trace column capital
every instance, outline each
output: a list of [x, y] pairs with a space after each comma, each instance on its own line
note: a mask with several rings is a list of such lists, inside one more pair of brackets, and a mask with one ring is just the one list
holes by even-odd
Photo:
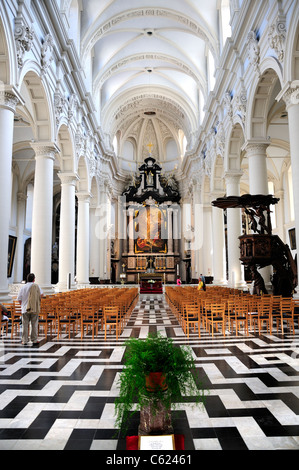
[[224, 173], [224, 177], [227, 183], [228, 182], [232, 182], [234, 183], [239, 182], [239, 181], [243, 175], [243, 171], [239, 170], [229, 170]]
[[213, 190], [212, 192], [211, 190], [210, 197], [210, 202], [211, 202], [217, 199], [217, 198], [224, 197], [225, 195], [225, 191], [219, 190]]
[[76, 173], [68, 172], [58, 172], [58, 176], [61, 181], [61, 184], [67, 184], [72, 185], [74, 186], [78, 180], [79, 179], [77, 174]]
[[270, 146], [270, 142], [264, 140], [264, 139], [260, 140], [256, 139], [252, 139], [245, 142], [241, 149], [246, 151], [247, 157], [249, 157], [262, 154], [262, 155], [266, 155], [266, 149]]
[[1, 86], [0, 87], [0, 108], [10, 109], [13, 113], [16, 111], [16, 106], [19, 104], [24, 104], [24, 101], [19, 93], [15, 87], [3, 85]]
[[80, 191], [76, 193], [76, 195], [79, 203], [80, 202], [88, 202], [89, 204], [91, 196], [90, 192], [86, 191]]
[[60, 150], [56, 144], [52, 142], [34, 142], [34, 141], [30, 143], [30, 144], [33, 149], [35, 153], [35, 157], [42, 157], [49, 158], [53, 160], [55, 159], [55, 155], [56, 153], [60, 153]]
[[298, 105], [299, 103], [299, 80], [295, 80], [292, 82], [287, 82], [275, 99], [279, 102], [282, 98], [286, 105], [286, 109], [293, 105]]

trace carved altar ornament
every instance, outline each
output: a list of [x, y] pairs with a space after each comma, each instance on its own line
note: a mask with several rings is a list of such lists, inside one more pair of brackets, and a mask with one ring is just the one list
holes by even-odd
[[34, 36], [34, 32], [33, 28], [27, 26], [24, 22], [23, 18], [17, 17], [15, 20], [15, 25], [14, 36], [16, 43], [17, 54], [17, 58], [18, 66], [21, 67], [23, 66], [23, 60], [25, 53], [31, 50], [32, 45]]
[[286, 23], [284, 19], [280, 18], [278, 18], [275, 23], [270, 26], [268, 32], [268, 38], [269, 46], [273, 49], [274, 49], [277, 55], [278, 60], [283, 63], [284, 57], [284, 53], [286, 34]]
[[47, 70], [51, 63], [53, 59], [53, 46], [54, 42], [52, 37], [51, 34], [47, 34], [42, 45], [41, 52], [41, 60], [42, 74], [46, 73]]

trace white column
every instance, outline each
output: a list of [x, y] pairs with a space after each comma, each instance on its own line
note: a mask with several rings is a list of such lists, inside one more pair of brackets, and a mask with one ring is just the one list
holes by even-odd
[[105, 278], [106, 280], [110, 280], [111, 268], [111, 201], [110, 196], [107, 195], [107, 235], [105, 238]]
[[100, 275], [100, 245], [99, 238], [97, 232], [97, 226], [98, 220], [96, 203], [91, 202], [90, 209], [90, 277], [99, 279]]
[[71, 288], [74, 288], [75, 251], [75, 188], [77, 179], [77, 175], [70, 173], [57, 173], [61, 181], [61, 192], [60, 215], [59, 246], [59, 276], [58, 283], [56, 287], [56, 290], [62, 291], [67, 289], [68, 285], [68, 277], [70, 273]]
[[173, 234], [174, 246], [174, 250], [175, 254], [178, 254], [179, 252], [179, 243], [180, 233], [179, 224], [180, 216], [179, 218], [180, 213], [179, 212], [180, 210], [180, 206], [176, 204], [175, 203], [173, 210]]
[[[212, 206], [212, 235], [213, 257], [213, 284], [218, 285], [222, 285], [226, 284], [226, 255], [225, 244], [224, 221], [224, 215], [223, 210], [217, 207]], [[211, 200], [214, 200], [224, 195], [214, 193]]]
[[249, 176], [249, 182], [250, 194], [262, 194], [266, 195], [269, 193], [268, 188], [267, 164], [266, 161], [267, 156], [266, 154], [266, 150], [270, 143], [248, 141], [246, 145], [246, 152], [248, 160]]
[[8, 256], [8, 248], [9, 226], [11, 207], [11, 177], [12, 155], [14, 116], [15, 110], [18, 100], [14, 93], [1, 90], [0, 93], [0, 221], [0, 272], [0, 302], [6, 302], [10, 300], [7, 274]]
[[298, 127], [299, 119], [299, 80], [293, 82], [286, 92], [282, 89], [283, 94], [283, 98], [287, 106], [289, 125], [289, 130], [290, 150], [292, 170], [293, 186], [294, 208], [297, 254], [299, 247], [299, 175], [299, 131]]
[[131, 208], [128, 209], [129, 217], [129, 227], [128, 225], [129, 231], [129, 255], [134, 255], [134, 218], [133, 220], [134, 214], [134, 208], [129, 207]]
[[31, 271], [36, 275], [36, 281], [41, 287], [45, 294], [53, 292], [51, 281], [51, 265], [52, 243], [52, 229], [53, 207], [53, 174], [55, 154], [58, 150], [54, 144], [38, 143], [31, 143], [35, 153], [35, 159], [36, 163], [35, 170], [34, 190], [33, 201], [32, 232], [31, 259]]
[[202, 257], [203, 265], [201, 271], [204, 276], [212, 276], [213, 266], [213, 257], [212, 253], [213, 249], [212, 221], [212, 208], [210, 204], [203, 204], [203, 245], [204, 249], [202, 249]]
[[[227, 208], [227, 228], [228, 250], [229, 285], [232, 287], [240, 287], [244, 285], [244, 276], [239, 257], [240, 259], [239, 237], [242, 233], [241, 224], [241, 209], [235, 208]], [[242, 172], [231, 170], [225, 174], [226, 186], [226, 196], [240, 196], [240, 179], [242, 175]]]
[[192, 278], [198, 280], [200, 274], [206, 274], [202, 271], [204, 271], [202, 252], [203, 240], [204, 229], [203, 224], [203, 205], [201, 201], [201, 183], [197, 182], [193, 184], [193, 212], [194, 218], [193, 222], [194, 226], [193, 239], [191, 246], [191, 249], [193, 253], [194, 266], [192, 266]]
[[17, 235], [16, 256], [15, 261], [14, 282], [21, 282], [23, 279], [24, 250], [24, 233], [25, 223], [26, 203], [27, 197], [24, 193], [20, 192], [17, 195]]
[[[268, 186], [267, 163], [266, 159], [267, 157], [266, 150], [269, 145], [269, 143], [254, 141], [248, 141], [246, 145], [246, 152], [248, 160], [249, 176], [249, 191], [251, 195], [260, 194], [266, 195], [269, 193]], [[260, 269], [260, 273], [264, 280], [267, 288], [268, 288], [272, 285], [270, 279], [272, 268], [271, 270], [271, 266], [267, 266], [267, 267]]]
[[89, 284], [89, 252], [90, 254], [89, 245], [89, 210], [90, 194], [85, 192], [77, 192], [78, 206], [78, 210], [77, 233], [77, 260], [76, 279], [77, 285], [82, 286]]
[[99, 242], [99, 270], [100, 272], [99, 276], [99, 280], [103, 280], [107, 278], [105, 273], [106, 267], [106, 259], [105, 240], [107, 236], [107, 201], [106, 188], [104, 182], [101, 182], [99, 194], [99, 206], [97, 207], [96, 214], [98, 217], [97, 227], [97, 231]]
[[173, 223], [172, 219], [173, 211], [171, 207], [168, 207], [167, 210], [167, 219], [168, 237], [168, 254], [173, 254], [173, 230], [172, 223]]
[[122, 218], [123, 222], [123, 248], [122, 252], [125, 254], [127, 254], [127, 244], [128, 240], [127, 225], [127, 210], [125, 207], [122, 211], [123, 219]]

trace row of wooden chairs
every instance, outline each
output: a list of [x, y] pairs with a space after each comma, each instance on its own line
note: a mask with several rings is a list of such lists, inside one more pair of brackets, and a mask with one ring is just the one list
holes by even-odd
[[223, 335], [228, 331], [235, 331], [237, 336], [242, 328], [247, 336], [251, 330], [260, 334], [265, 325], [271, 335], [274, 324], [276, 326], [276, 330], [284, 333], [285, 324], [294, 335], [295, 329], [295, 318], [297, 315], [299, 323], [299, 301], [292, 298], [285, 298], [280, 296], [268, 295], [259, 296], [246, 293], [236, 289], [231, 289], [219, 286], [211, 287], [204, 291], [199, 291], [195, 288], [190, 286], [184, 287], [178, 287], [166, 286], [165, 291], [167, 301], [172, 311], [176, 316], [185, 333], [189, 338], [190, 328], [197, 332], [200, 337], [200, 328], [202, 327], [213, 336], [220, 326]]
[[[106, 339], [108, 334], [114, 331], [117, 339], [121, 333], [128, 320], [129, 317], [138, 300], [138, 288], [87, 288], [74, 291], [64, 292], [42, 297], [39, 318], [39, 335], [43, 331], [46, 338], [50, 334], [56, 334], [58, 339], [65, 330], [69, 338], [74, 334], [80, 333], [82, 338], [91, 331], [93, 340], [100, 330], [104, 330]], [[4, 305], [9, 311], [11, 330], [11, 337], [18, 333], [21, 317], [21, 308], [19, 302], [15, 301]], [[1, 332], [8, 334], [8, 323], [7, 320], [3, 327], [1, 322]]]

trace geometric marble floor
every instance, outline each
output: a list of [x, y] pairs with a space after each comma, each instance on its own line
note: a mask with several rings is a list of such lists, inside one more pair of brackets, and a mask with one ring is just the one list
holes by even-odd
[[[116, 384], [121, 371], [124, 350], [123, 343], [129, 337], [146, 337], [148, 333], [158, 331], [171, 337], [176, 344], [183, 345], [187, 344], [192, 348], [198, 373], [209, 390], [204, 407], [193, 407], [187, 397], [173, 413], [173, 425], [175, 434], [185, 434], [185, 450], [299, 450], [299, 332], [297, 327], [295, 334], [276, 335], [274, 330], [271, 336], [265, 331], [262, 335], [237, 336], [229, 333], [224, 337], [219, 333], [212, 337], [202, 330], [200, 338], [192, 333], [186, 338], [164, 299], [164, 295], [140, 295], [139, 300], [122, 335], [118, 340], [112, 334], [105, 342], [102, 331], [93, 341], [91, 336], [85, 336], [82, 341], [80, 336], [42, 338], [38, 348], [22, 345], [19, 336], [11, 339], [10, 335], [0, 337], [0, 450], [93, 450], [120, 451], [125, 449], [125, 440], [115, 431], [114, 401], [117, 394]], [[137, 435], [138, 415], [128, 431], [129, 435]]]

